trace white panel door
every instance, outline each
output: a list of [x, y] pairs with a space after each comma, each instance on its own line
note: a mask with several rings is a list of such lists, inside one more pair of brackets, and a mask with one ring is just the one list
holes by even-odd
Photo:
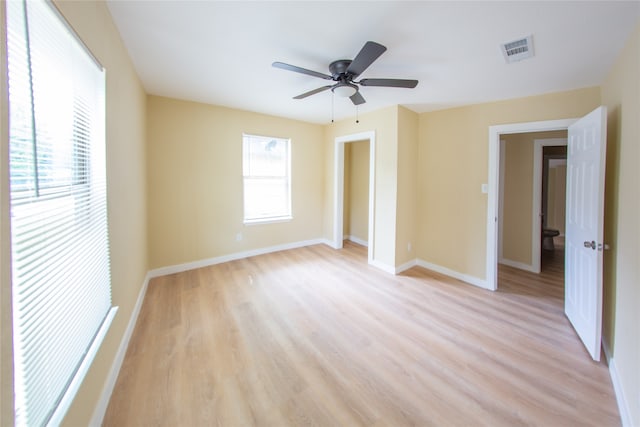
[[600, 360], [602, 312], [603, 235], [605, 158], [606, 150], [606, 107], [601, 106], [572, 125], [568, 129], [566, 216], [565, 313], [594, 360]]

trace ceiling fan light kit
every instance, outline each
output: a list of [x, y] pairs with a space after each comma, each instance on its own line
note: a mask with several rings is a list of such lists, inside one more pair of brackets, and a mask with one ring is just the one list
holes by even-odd
[[358, 90], [357, 86], [353, 84], [349, 83], [340, 83], [334, 86], [331, 89], [335, 95], [342, 97], [350, 97], [355, 94]]
[[364, 98], [359, 91], [359, 86], [409, 88], [416, 88], [418, 80], [396, 79], [363, 79], [359, 81], [354, 80], [364, 72], [380, 55], [386, 51], [386, 47], [373, 41], [367, 41], [363, 47], [353, 60], [344, 59], [333, 61], [329, 66], [330, 75], [321, 73], [281, 62], [274, 62], [271, 66], [327, 80], [332, 80], [337, 83], [330, 85], [326, 85], [294, 97], [294, 99], [301, 99], [331, 89], [334, 94], [341, 97], [349, 97], [353, 104], [357, 106], [366, 102]]

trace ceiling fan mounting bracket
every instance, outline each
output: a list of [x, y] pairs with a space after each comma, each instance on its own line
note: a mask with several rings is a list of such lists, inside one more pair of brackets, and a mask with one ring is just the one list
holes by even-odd
[[346, 72], [349, 66], [353, 62], [350, 60], [340, 59], [342, 60], [337, 60], [332, 62], [329, 66], [329, 70], [332, 76], [333, 80], [337, 81], [341, 80], [341, 76], [346, 76]]

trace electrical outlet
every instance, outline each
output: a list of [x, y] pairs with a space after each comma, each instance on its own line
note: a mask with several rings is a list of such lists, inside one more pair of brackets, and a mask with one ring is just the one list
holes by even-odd
[[412, 248], [412, 246], [411, 242], [408, 242], [407, 247], [407, 251], [410, 252], [411, 252]]
[[243, 238], [242, 233], [237, 233], [236, 236], [236, 241], [238, 241], [238, 242], [242, 240]]

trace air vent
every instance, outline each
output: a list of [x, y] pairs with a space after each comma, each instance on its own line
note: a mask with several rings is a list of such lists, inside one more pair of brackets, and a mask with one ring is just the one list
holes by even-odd
[[501, 49], [507, 63], [511, 63], [523, 60], [534, 56], [533, 50], [532, 35], [529, 36], [518, 40], [512, 41], [501, 45]]

